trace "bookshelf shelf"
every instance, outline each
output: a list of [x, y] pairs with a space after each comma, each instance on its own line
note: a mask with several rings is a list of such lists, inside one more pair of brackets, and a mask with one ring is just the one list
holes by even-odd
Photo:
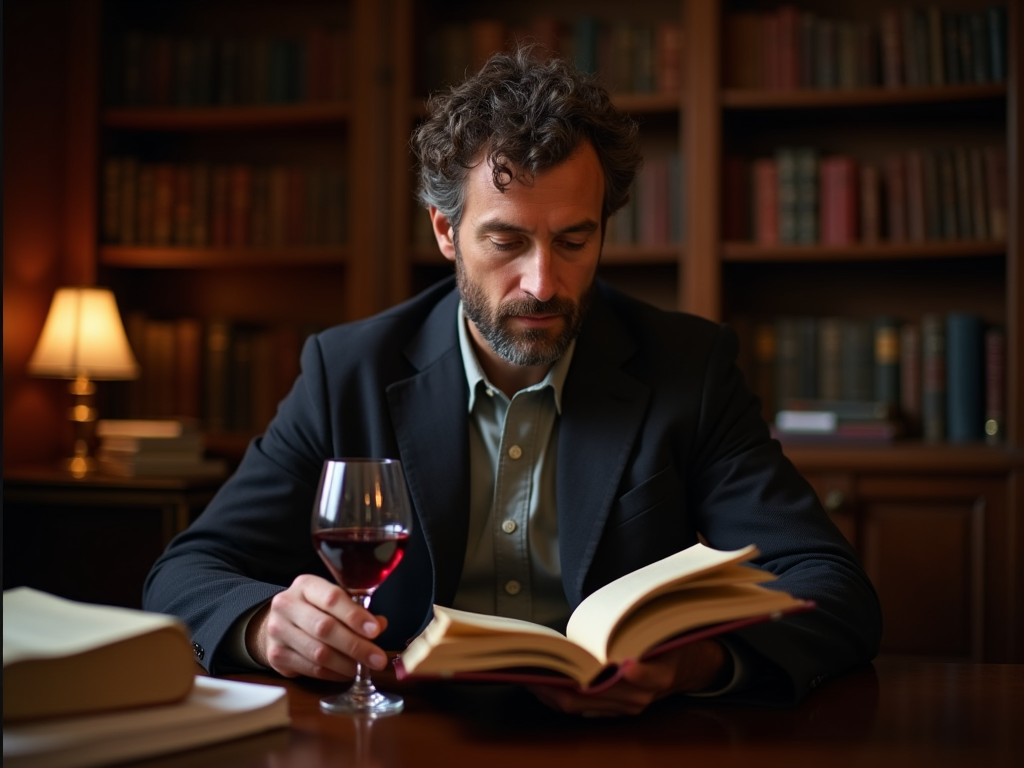
[[1020, 465], [1024, 458], [1024, 452], [979, 444], [929, 444], [918, 441], [898, 441], [887, 445], [859, 445], [783, 444], [783, 452], [803, 471], [815, 472], [828, 471], [875, 471], [891, 473], [924, 472], [928, 474], [940, 472], [1004, 472]]
[[348, 257], [348, 249], [336, 247], [286, 246], [267, 248], [202, 248], [103, 246], [99, 252], [100, 263], [106, 266], [141, 268], [200, 268], [262, 266], [283, 266], [344, 264]]
[[868, 261], [874, 261], [1001, 256], [1006, 252], [1006, 243], [999, 241], [960, 240], [956, 241], [901, 243], [881, 243], [873, 245], [855, 244], [846, 246], [806, 245], [781, 245], [771, 246], [748, 242], [728, 241], [722, 244], [722, 261], [738, 263]]
[[286, 127], [294, 127], [344, 124], [349, 120], [350, 108], [346, 102], [332, 103], [314, 103], [279, 105], [260, 105], [229, 107], [174, 108], [112, 108], [102, 111], [101, 120], [104, 127], [114, 129], [168, 132], [189, 131], [241, 130]]
[[834, 108], [915, 104], [934, 104], [1002, 99], [1006, 97], [1007, 89], [1004, 83], [994, 84], [926, 87], [884, 88], [880, 87], [818, 90], [814, 89], [773, 90], [767, 89], [725, 89], [722, 95], [722, 106], [727, 109], [744, 110], [797, 108]]

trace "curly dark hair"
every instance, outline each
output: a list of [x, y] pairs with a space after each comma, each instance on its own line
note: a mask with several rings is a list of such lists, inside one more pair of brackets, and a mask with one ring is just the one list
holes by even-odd
[[470, 169], [478, 163], [481, 151], [487, 150], [485, 161], [492, 164], [494, 186], [503, 192], [515, 179], [529, 184], [536, 174], [567, 160], [585, 139], [591, 143], [597, 153], [605, 178], [602, 224], [628, 201], [630, 187], [642, 161], [637, 123], [611, 103], [608, 92], [593, 79], [557, 57], [542, 63], [532, 56], [532, 46], [521, 46], [511, 54], [494, 54], [478, 73], [446, 92], [433, 95], [428, 102], [429, 117], [412, 133], [411, 144], [419, 165], [419, 201], [442, 211], [457, 232], [465, 201], [465, 180]]

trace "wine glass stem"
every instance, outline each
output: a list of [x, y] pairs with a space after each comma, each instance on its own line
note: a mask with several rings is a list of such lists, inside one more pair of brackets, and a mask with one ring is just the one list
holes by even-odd
[[[363, 672], [363, 665], [357, 661], [356, 666], [356, 674], [351, 687], [349, 693], [355, 696], [363, 697], [367, 697], [373, 694], [375, 689], [368, 674], [365, 678]], [[351, 595], [352, 600], [364, 608], [368, 610], [371, 599], [371, 595]]]

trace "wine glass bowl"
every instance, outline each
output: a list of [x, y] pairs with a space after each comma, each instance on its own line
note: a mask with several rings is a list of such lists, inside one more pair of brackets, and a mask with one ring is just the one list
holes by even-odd
[[[312, 536], [315, 549], [339, 585], [362, 607], [368, 608], [372, 595], [402, 560], [412, 526], [412, 509], [401, 463], [390, 459], [331, 459], [324, 462], [312, 517]], [[400, 712], [404, 703], [400, 697], [377, 691], [359, 663], [352, 687], [344, 693], [322, 699], [320, 705], [323, 711], [378, 716]]]

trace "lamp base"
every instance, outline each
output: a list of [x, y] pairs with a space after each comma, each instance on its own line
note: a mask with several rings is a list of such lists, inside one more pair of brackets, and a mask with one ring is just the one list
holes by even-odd
[[60, 465], [62, 469], [68, 472], [75, 478], [81, 478], [89, 474], [96, 472], [98, 465], [96, 459], [90, 456], [75, 456], [61, 461]]

